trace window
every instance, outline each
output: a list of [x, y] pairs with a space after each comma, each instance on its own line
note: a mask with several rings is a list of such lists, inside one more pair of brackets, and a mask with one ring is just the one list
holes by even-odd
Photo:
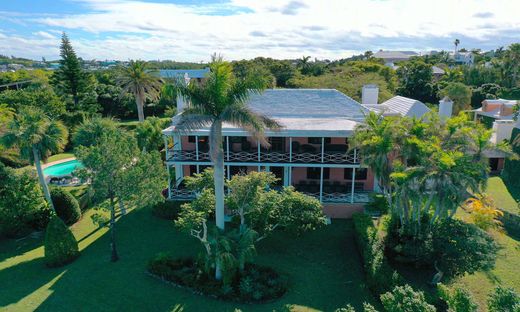
[[191, 143], [195, 143], [195, 136], [188, 136], [188, 142]]
[[229, 138], [229, 143], [242, 143], [244, 141], [245, 137], [231, 136]]
[[231, 176], [233, 176], [239, 174], [247, 174], [247, 167], [245, 166], [230, 166], [230, 170]]
[[[355, 180], [357, 181], [362, 180], [366, 180], [367, 178], [367, 168], [356, 168], [356, 173]], [[344, 171], [344, 179], [347, 180], [351, 180], [352, 178], [352, 168], [345, 168]]]
[[[313, 167], [308, 167], [307, 170], [307, 179], [320, 179], [321, 168]], [[329, 179], [330, 175], [330, 168], [323, 168], [323, 179]]]
[[190, 165], [189, 168], [190, 172], [190, 176], [192, 176], [197, 173], [196, 165]]

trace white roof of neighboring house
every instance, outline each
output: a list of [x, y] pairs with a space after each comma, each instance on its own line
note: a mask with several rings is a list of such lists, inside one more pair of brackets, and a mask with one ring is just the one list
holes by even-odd
[[[364, 115], [368, 110], [358, 102], [334, 89], [267, 89], [263, 93], [252, 95], [247, 104], [252, 110], [272, 118], [284, 127], [278, 132], [268, 131], [266, 136], [281, 136], [296, 135], [314, 137], [343, 137], [351, 134], [358, 123], [364, 120]], [[222, 132], [226, 135], [246, 135], [245, 131], [224, 123]], [[172, 126], [162, 131], [167, 134], [175, 132], [175, 124], [182, 118], [178, 115], [173, 118]], [[209, 129], [200, 129], [192, 134], [205, 135], [209, 134]]]
[[501, 109], [499, 108], [489, 111], [482, 111], [482, 107], [479, 108], [474, 110], [471, 110], [479, 115], [486, 116], [494, 119], [507, 120], [512, 120], [513, 118], [513, 114], [509, 115], [501, 115]]
[[417, 100], [401, 96], [396, 96], [380, 104], [367, 104], [363, 105], [368, 109], [379, 113], [383, 113], [384, 116], [397, 116], [395, 115], [410, 117], [416, 117], [418, 118], [431, 111], [425, 104]]
[[441, 75], [445, 74], [445, 71], [441, 68], [436, 66], [432, 66], [433, 75], [434, 74]]

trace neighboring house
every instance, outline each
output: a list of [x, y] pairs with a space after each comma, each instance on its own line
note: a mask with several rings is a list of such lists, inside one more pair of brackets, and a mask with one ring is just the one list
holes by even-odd
[[[362, 209], [363, 204], [368, 201], [368, 193], [374, 190], [374, 176], [369, 169], [362, 166], [355, 150], [349, 151], [348, 141], [357, 125], [364, 120], [364, 116], [369, 110], [351, 98], [334, 89], [269, 89], [261, 94], [252, 96], [247, 104], [255, 111], [266, 115], [278, 121], [284, 127], [279, 131], [268, 131], [266, 134], [271, 145], [268, 149], [264, 148], [245, 131], [225, 124], [223, 128], [225, 167], [227, 177], [238, 173], [262, 170], [273, 172], [279, 179], [279, 187], [292, 185], [298, 190], [317, 198], [323, 203], [325, 213], [332, 217], [347, 217], [354, 211]], [[175, 167], [175, 177], [171, 177], [169, 191], [169, 199], [186, 199], [195, 196], [183, 187], [183, 178], [201, 171], [212, 164], [209, 154], [208, 134], [210, 129], [200, 129], [187, 134], [177, 132], [175, 126], [180, 117], [178, 115], [173, 118], [172, 125], [163, 131], [164, 136], [173, 138], [173, 145], [168, 148], [166, 154], [167, 167]]]
[[445, 71], [441, 68], [436, 66], [432, 66], [432, 70], [433, 74], [435, 80], [439, 80], [445, 73]]
[[455, 63], [463, 65], [473, 65], [474, 63], [474, 54], [471, 52], [463, 52], [457, 51], [455, 52], [450, 52], [449, 55], [450, 57]]
[[[514, 120], [514, 106], [518, 104], [518, 101], [514, 100], [498, 99], [487, 99], [482, 101], [482, 105], [480, 108], [473, 110], [475, 120], [479, 120], [494, 131], [490, 140], [492, 143], [497, 144], [511, 139], [513, 128], [520, 126], [518, 122]], [[499, 151], [487, 151], [486, 155], [490, 160], [490, 167], [493, 172], [498, 172], [503, 169], [506, 154]]]
[[411, 57], [420, 55], [418, 53], [411, 51], [385, 51], [381, 50], [375, 53], [374, 53], [373, 57], [383, 59], [385, 64], [386, 65], [390, 67], [394, 68], [396, 62], [409, 60], [408, 59]]
[[362, 106], [369, 110], [377, 113], [381, 113], [385, 116], [392, 116], [413, 117], [420, 118], [427, 113], [431, 110], [423, 103], [417, 100], [401, 96], [396, 96], [378, 105], [378, 87], [375, 85], [364, 85], [362, 91]]
[[182, 79], [180, 78], [187, 79], [185, 78], [193, 79], [197, 79], [195, 80], [200, 81], [204, 78], [209, 74], [210, 70], [209, 68], [206, 68], [202, 69], [167, 69], [159, 70], [159, 76], [162, 78], [169, 78]]

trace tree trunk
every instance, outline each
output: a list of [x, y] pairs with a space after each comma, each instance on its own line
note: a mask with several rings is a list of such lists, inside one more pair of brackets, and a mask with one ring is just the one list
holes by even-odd
[[218, 124], [216, 125], [214, 130], [217, 132], [213, 134], [217, 137], [216, 138], [214, 143], [218, 146], [213, 146], [215, 153], [214, 160], [214, 178], [215, 194], [216, 206], [215, 208], [216, 224], [219, 229], [223, 230], [225, 229], [224, 212], [224, 154], [222, 148], [222, 131], [221, 133], [222, 126], [221, 122], [217, 121]]
[[51, 197], [48, 187], [45, 181], [45, 179], [41, 165], [39, 151], [35, 148], [37, 147], [33, 146], [32, 149], [34, 161], [35, 166], [37, 170], [38, 177], [44, 193], [44, 195], [49, 204], [49, 205], [53, 212], [55, 212], [54, 206]]
[[127, 211], [125, 207], [124, 203], [121, 197], [119, 197], [118, 200], [119, 208], [121, 212], [122, 215], [126, 215]]
[[111, 244], [110, 242], [111, 250], [111, 261], [116, 263], [119, 259], [119, 258], [116, 247], [115, 234], [115, 210], [114, 199], [113, 195], [110, 195], [110, 206], [111, 210], [110, 223], [110, 230]]
[[135, 94], [135, 98], [137, 109], [139, 122], [143, 122], [144, 120], [144, 100], [141, 94], [140, 93], [136, 93], [138, 94]]

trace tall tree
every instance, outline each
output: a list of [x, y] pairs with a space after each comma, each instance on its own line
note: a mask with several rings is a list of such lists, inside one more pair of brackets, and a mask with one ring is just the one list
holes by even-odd
[[460, 44], [460, 40], [459, 39], [455, 39], [454, 41], [455, 49], [455, 53], [457, 53], [458, 45]]
[[453, 101], [454, 105], [453, 110], [455, 115], [459, 113], [459, 112], [470, 108], [472, 96], [472, 89], [461, 82], [454, 82], [447, 84], [444, 88], [439, 91], [438, 96], [441, 98], [447, 96]]
[[144, 122], [144, 104], [147, 99], [154, 100], [158, 99], [161, 88], [161, 80], [148, 71], [148, 66], [146, 62], [141, 60], [131, 60], [128, 66], [122, 67], [119, 70], [116, 80], [117, 85], [122, 88], [122, 97], [127, 93], [130, 93], [134, 95], [138, 113], [139, 122]]
[[45, 159], [53, 153], [61, 152], [67, 143], [68, 133], [67, 129], [61, 122], [52, 120], [40, 109], [36, 107], [23, 107], [18, 113], [12, 121], [8, 124], [6, 132], [1, 139], [3, 144], [8, 148], [15, 146], [19, 148], [21, 156], [26, 159], [33, 162], [37, 170], [38, 176], [45, 196], [51, 208], [54, 210], [54, 208], [47, 184], [46, 185], [45, 179], [41, 165], [41, 159]]
[[94, 198], [100, 201], [108, 200], [110, 212], [111, 252], [111, 261], [116, 262], [119, 258], [116, 246], [115, 233], [116, 209], [115, 204], [116, 198], [120, 201], [124, 199], [127, 203], [140, 207], [144, 205], [152, 205], [162, 200], [161, 193], [165, 183], [165, 172], [158, 152], [148, 153], [141, 153], [134, 138], [123, 130], [119, 130], [111, 133], [102, 135], [94, 144], [88, 147], [80, 146], [75, 150], [75, 154], [85, 167], [81, 173], [84, 177], [90, 177]]
[[397, 69], [397, 73], [399, 80], [399, 86], [396, 92], [400, 95], [413, 98], [423, 102], [434, 102], [436, 99], [433, 90], [433, 73], [431, 65], [418, 60], [419, 61], [411, 61], [404, 64]]
[[59, 94], [68, 95], [72, 97], [75, 109], [77, 109], [79, 104], [80, 94], [85, 91], [87, 84], [87, 77], [82, 69], [81, 64], [66, 33], [63, 33], [61, 38], [60, 55], [61, 59], [60, 62], [60, 66], [55, 72], [52, 78], [53, 85], [55, 86]]

